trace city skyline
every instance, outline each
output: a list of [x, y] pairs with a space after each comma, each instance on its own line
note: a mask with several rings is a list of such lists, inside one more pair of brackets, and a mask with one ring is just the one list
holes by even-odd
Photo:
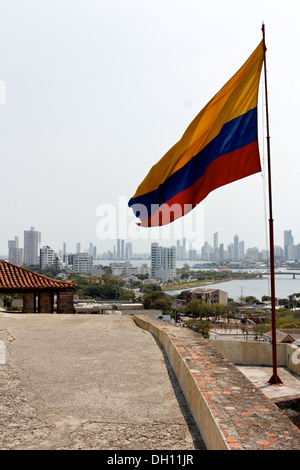
[[[101, 251], [101, 246], [95, 245], [91, 242], [85, 245], [81, 242], [77, 242], [75, 246], [71, 250], [67, 241], [62, 242], [60, 247], [56, 248], [48, 241], [43, 244], [42, 234], [32, 226], [29, 230], [24, 230], [23, 234], [24, 246], [20, 246], [20, 240], [18, 235], [7, 241], [7, 253], [0, 254], [4, 259], [8, 259], [14, 264], [23, 265], [39, 264], [40, 260], [37, 258], [43, 257], [47, 265], [47, 259], [55, 260], [56, 255], [63, 261], [70, 255], [76, 255], [87, 253], [93, 259], [129, 260], [139, 256], [149, 255], [150, 257], [153, 244], [158, 246], [157, 242], [149, 241], [148, 250], [142, 251], [136, 251], [134, 242], [123, 239], [117, 239], [112, 242], [110, 249]], [[159, 244], [166, 248], [176, 247], [176, 259], [180, 259], [216, 261], [224, 261], [229, 260], [236, 261], [241, 260], [246, 258], [254, 260], [268, 260], [269, 254], [269, 247], [262, 248], [254, 246], [250, 246], [236, 234], [232, 237], [230, 243], [224, 243], [218, 231], [211, 235], [210, 240], [204, 242], [199, 250], [184, 237], [179, 240], [172, 240], [169, 244], [163, 243]], [[282, 238], [283, 244], [275, 244], [275, 258], [283, 258], [289, 261], [300, 260], [300, 240], [295, 242], [295, 238], [291, 229], [284, 230]], [[260, 252], [260, 258], [257, 257]]]
[[[207, 234], [202, 234], [199, 240], [191, 239], [183, 235], [177, 238], [172, 237], [168, 238], [159, 237], [155, 238], [148, 237], [146, 240], [119, 238], [119, 240], [125, 240], [124, 244], [129, 243], [135, 246], [135, 251], [138, 253], [150, 252], [151, 243], [156, 242], [163, 244], [165, 246], [171, 246], [177, 243], [177, 240], [186, 238], [186, 243], [193, 245], [193, 249], [200, 251], [206, 242], [214, 246], [214, 234], [217, 233], [219, 238], [226, 246], [232, 243], [235, 235], [238, 234], [239, 238], [244, 240], [246, 248], [252, 247], [256, 247], [260, 250], [269, 250], [268, 240], [267, 242], [268, 233], [265, 233], [265, 239], [263, 244], [254, 244], [248, 241], [247, 237], [241, 235], [237, 232], [232, 231], [231, 234], [224, 235], [224, 231], [216, 230]], [[55, 241], [47, 235], [40, 235], [40, 242], [42, 246], [50, 246], [57, 252], [61, 250], [65, 250], [64, 244], [68, 247], [69, 253], [77, 253], [80, 251], [89, 251], [89, 247], [91, 243], [96, 247], [98, 254], [102, 249], [102, 252], [113, 250], [115, 244], [116, 254], [118, 249], [117, 244], [118, 237], [106, 240], [99, 240], [86, 237], [84, 240], [79, 241], [79, 238], [73, 238], [74, 241], [60, 239], [59, 242]], [[30, 230], [22, 229], [16, 233], [12, 233], [10, 237], [6, 240], [0, 235], [0, 256], [6, 255], [8, 251], [8, 240], [11, 242], [18, 240], [17, 244], [20, 245], [20, 240], [24, 240], [24, 234], [27, 230], [30, 235], [31, 226]], [[275, 245], [284, 247], [285, 243], [285, 233], [291, 231], [293, 240], [300, 240], [300, 236], [294, 235], [295, 231], [294, 227], [288, 229], [284, 228], [280, 234], [275, 237]], [[42, 234], [42, 232], [39, 228], [39, 233]], [[125, 251], [125, 244], [122, 249]], [[119, 249], [121, 251], [121, 244]]]

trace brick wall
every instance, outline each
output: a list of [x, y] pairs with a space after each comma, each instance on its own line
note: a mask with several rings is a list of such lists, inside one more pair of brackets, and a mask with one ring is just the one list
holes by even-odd
[[208, 450], [300, 450], [300, 432], [283, 412], [244, 376], [235, 366], [207, 341], [189, 329], [178, 327], [145, 315], [133, 315], [134, 320], [139, 326], [152, 332], [163, 346], [206, 445]]

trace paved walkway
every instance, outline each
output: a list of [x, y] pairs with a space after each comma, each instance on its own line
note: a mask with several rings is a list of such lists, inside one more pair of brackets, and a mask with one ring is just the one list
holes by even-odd
[[131, 317], [121, 316], [8, 314], [0, 312], [0, 340], [5, 342], [6, 361], [0, 367], [0, 449], [109, 449], [123, 450], [156, 449], [185, 450], [204, 449], [204, 445], [167, 360], [153, 336], [148, 332], [137, 327]]

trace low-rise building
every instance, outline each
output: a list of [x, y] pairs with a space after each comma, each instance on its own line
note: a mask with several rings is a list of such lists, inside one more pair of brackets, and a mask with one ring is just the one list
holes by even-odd
[[[298, 329], [276, 329], [276, 342], [279, 343], [292, 343], [297, 342], [300, 346], [300, 330]], [[268, 342], [272, 342], [272, 331], [266, 332], [263, 336], [264, 341]]]
[[145, 275], [150, 273], [150, 269], [146, 263], [145, 263], [140, 266], [134, 266], [128, 261], [124, 262], [116, 262], [110, 263], [110, 267], [112, 271], [112, 275], [114, 276], [127, 277], [135, 276], [139, 274], [143, 274]]
[[210, 304], [214, 304], [218, 303], [220, 304], [227, 305], [228, 301], [228, 293], [219, 289], [199, 288], [193, 290], [186, 292], [183, 293], [185, 301], [188, 302], [192, 300], [197, 299], [202, 301], [205, 303]]

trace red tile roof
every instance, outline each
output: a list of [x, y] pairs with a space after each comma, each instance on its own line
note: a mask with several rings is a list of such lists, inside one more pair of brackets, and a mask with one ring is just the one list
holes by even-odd
[[2, 260], [0, 260], [0, 293], [9, 291], [22, 292], [28, 290], [43, 290], [60, 291], [75, 290], [77, 286], [71, 282], [56, 280], [34, 272], [29, 270]]

